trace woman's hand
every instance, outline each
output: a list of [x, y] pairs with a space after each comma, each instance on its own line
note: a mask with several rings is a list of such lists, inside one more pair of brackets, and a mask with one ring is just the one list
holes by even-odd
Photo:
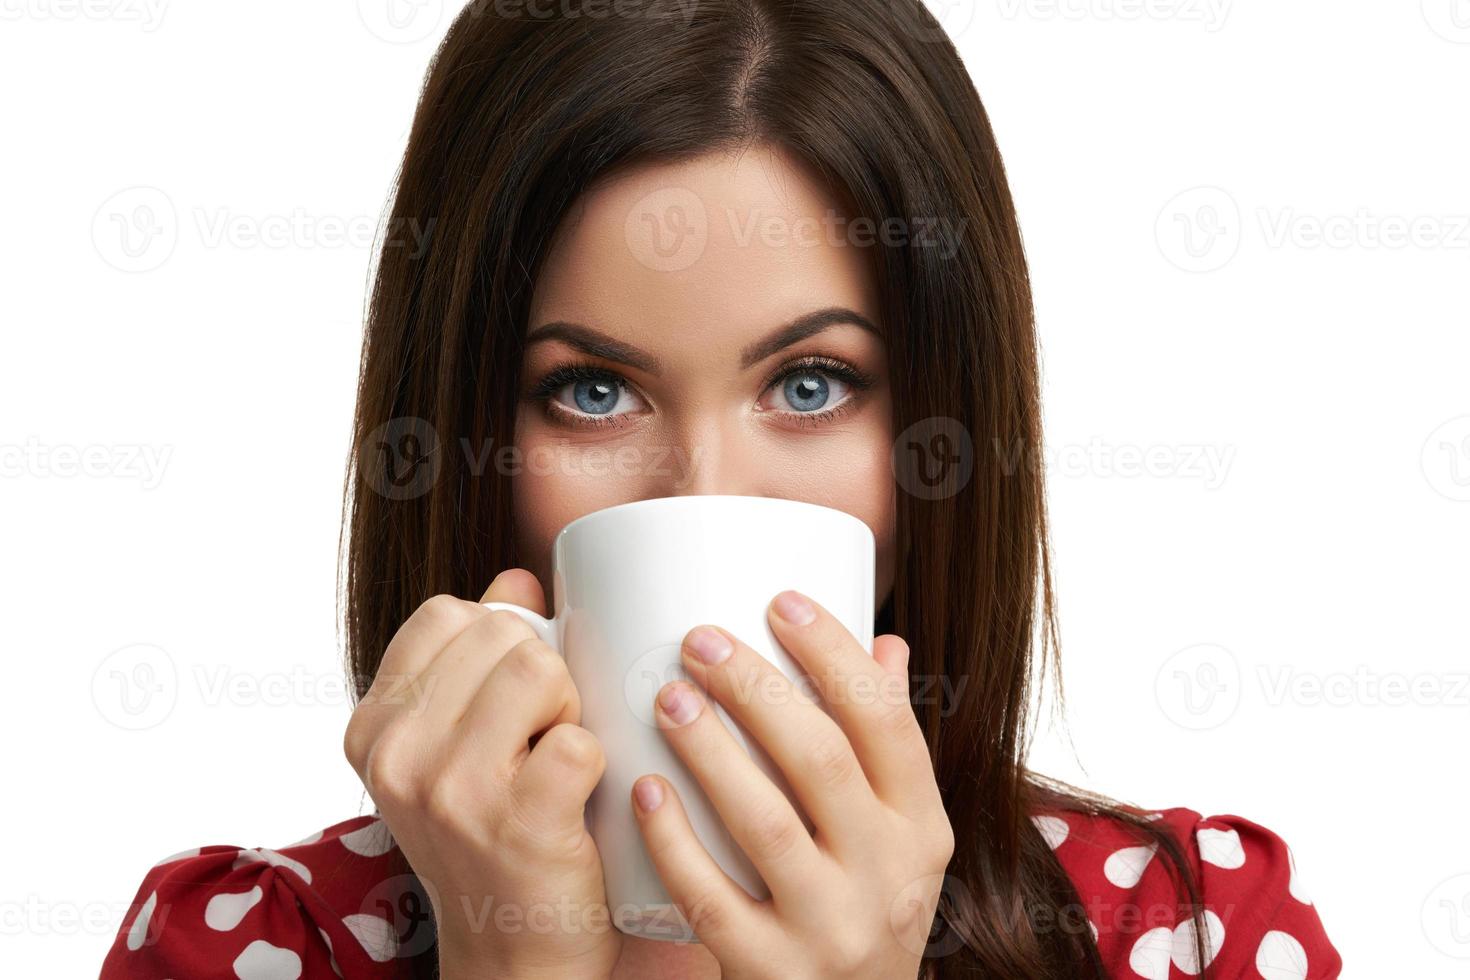
[[[344, 750], [401, 849], [428, 892], [437, 922], [441, 975], [446, 978], [607, 980], [618, 958], [622, 942], [607, 913], [599, 854], [584, 828], [583, 809], [606, 764], [598, 739], [579, 726], [581, 704], [562, 659], [517, 615], [441, 594], [423, 603], [399, 629], [386, 650], [372, 687], [355, 709], [344, 737]], [[481, 601], [508, 601], [542, 613], [546, 606], [539, 583], [528, 571], [512, 570], [497, 577]]]
[[[872, 657], [830, 613], [795, 592], [784, 592], [767, 609], [772, 631], [817, 687], [830, 716], [767, 660], [724, 630], [705, 626], [689, 631], [682, 648], [684, 668], [699, 686], [674, 681], [660, 691], [654, 716], [772, 892], [770, 902], [758, 902], [721, 870], [695, 836], [673, 786], [659, 776], [644, 776], [634, 785], [634, 806], [653, 864], [696, 934], [720, 963], [723, 980], [868, 978], [883, 980], [917, 977], [954, 841], [926, 745], [908, 699], [907, 643], [892, 634], [876, 638]], [[782, 772], [816, 829], [811, 834], [790, 801], [744, 751], [697, 690], [705, 688], [761, 744]], [[657, 797], [651, 810], [639, 802]]]

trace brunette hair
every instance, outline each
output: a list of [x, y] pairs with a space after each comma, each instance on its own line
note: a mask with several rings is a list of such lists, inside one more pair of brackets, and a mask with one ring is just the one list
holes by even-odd
[[[1105, 975], [1085, 917], [1063, 926], [1083, 903], [1030, 816], [1046, 810], [1104, 814], [1156, 846], [1195, 920], [1197, 962], [1205, 962], [1199, 884], [1180, 843], [1137, 809], [1031, 773], [1025, 766], [1032, 695], [1059, 659], [1042, 474], [1005, 450], [1040, 448], [1039, 363], [1027, 266], [1006, 176], [986, 112], [954, 46], [919, 0], [632, 0], [617, 4], [565, 0], [555, 17], [500, 3], [471, 2], [452, 24], [427, 73], [397, 181], [388, 227], [429, 229], [424, 241], [384, 240], [379, 251], [367, 321], [346, 494], [344, 616], [348, 666], [357, 698], [367, 692], [390, 638], [418, 605], [438, 592], [477, 598], [497, 572], [516, 565], [510, 477], [494, 466], [478, 473], [451, 444], [510, 446], [530, 297], [553, 234], [572, 204], [593, 182], [630, 165], [773, 144], [814, 166], [858, 216], [937, 228], [946, 240], [912, 234], [871, 249], [892, 373], [895, 432], [944, 430], [973, 442], [973, 471], [941, 493], [911, 484], [897, 494], [896, 579], [874, 625], [909, 642], [913, 676], [962, 680], [951, 699], [914, 698], [956, 839], [922, 977], [1078, 978]], [[429, 478], [410, 485], [378, 465], [385, 439], [416, 437]]]

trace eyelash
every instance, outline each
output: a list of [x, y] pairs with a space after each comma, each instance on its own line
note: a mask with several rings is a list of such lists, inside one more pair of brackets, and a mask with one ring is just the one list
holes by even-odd
[[[860, 393], [872, 387], [875, 382], [871, 376], [839, 360], [823, 355], [809, 355], [783, 365], [770, 375], [762, 387], [762, 393], [791, 376], [816, 371], [835, 377], [851, 387], [854, 392], [833, 408], [807, 413], [780, 411], [783, 415], [794, 416], [797, 424], [805, 427], [826, 424], [844, 415], [852, 408]], [[567, 419], [571, 424], [594, 428], [622, 425], [621, 416], [592, 416], [575, 413], [555, 403], [554, 395], [568, 384], [580, 381], [610, 381], [623, 390], [629, 387], [628, 382], [616, 373], [589, 362], [577, 361], [554, 369], [535, 384], [529, 394], [530, 399], [540, 403], [547, 417], [556, 420]]]

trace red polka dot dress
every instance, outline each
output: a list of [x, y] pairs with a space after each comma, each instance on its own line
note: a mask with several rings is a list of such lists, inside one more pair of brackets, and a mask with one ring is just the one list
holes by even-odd
[[[1174, 808], [1148, 815], [1180, 841], [1201, 886], [1208, 975], [1226, 980], [1330, 980], [1339, 976], [1342, 964], [1299, 878], [1290, 849], [1280, 837], [1256, 823], [1234, 815], [1204, 817], [1186, 808]], [[1181, 901], [1162, 855], [1118, 822], [1106, 817], [1055, 811], [1032, 818], [1077, 889], [1102, 958], [1112, 977], [1151, 980], [1182, 980], [1200, 975], [1192, 909]]]
[[286, 980], [290, 978], [397, 978], [410, 976], [413, 957], [434, 958], [430, 913], [417, 880], [409, 873], [385, 824], [374, 814], [345, 820], [293, 844], [275, 849], [209, 845], [165, 858], [149, 870], [102, 966], [101, 977], [158, 980]]
[[[380, 817], [369, 815], [345, 820], [294, 844], [275, 849], [209, 845], [166, 858], [148, 870], [101, 969], [101, 980], [287, 980], [340, 977], [350, 980], [409, 977], [435, 956], [427, 902]], [[1224, 980], [1330, 980], [1339, 976], [1341, 963], [1298, 879], [1288, 846], [1272, 832], [1236, 816], [1203, 817], [1178, 807], [1160, 812], [1156, 818], [1178, 836], [1203, 883], [1209, 975]], [[1111, 820], [1082, 814], [1057, 812], [1034, 815], [1032, 819], [1077, 887], [1109, 976], [1131, 980], [1178, 980], [1199, 975], [1188, 907], [1181, 908], [1161, 857]]]

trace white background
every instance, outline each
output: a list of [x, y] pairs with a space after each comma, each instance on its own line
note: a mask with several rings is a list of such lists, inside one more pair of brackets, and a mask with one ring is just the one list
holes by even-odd
[[[1462, 977], [1470, 963], [1470, 845], [1465, 837], [1470, 516], [1470, 343], [1465, 300], [1470, 277], [1470, 2], [992, 0], [937, 7], [969, 64], [1004, 152], [1033, 270], [1044, 350], [1051, 498], [1073, 750], [1058, 729], [1040, 734], [1036, 767], [1141, 804], [1245, 815], [1285, 836], [1350, 976]], [[0, 0], [0, 214], [0, 351], [0, 599], [8, 628], [3, 736], [8, 759], [0, 906], [9, 975], [92, 976], [150, 863], [192, 845], [278, 846], [363, 811], [363, 795], [339, 748], [348, 714], [333, 607], [340, 503], [371, 245], [428, 59], [452, 12], [434, 0], [387, 20], [388, 3]], [[117, 221], [132, 220], [163, 231], [130, 256]]]

